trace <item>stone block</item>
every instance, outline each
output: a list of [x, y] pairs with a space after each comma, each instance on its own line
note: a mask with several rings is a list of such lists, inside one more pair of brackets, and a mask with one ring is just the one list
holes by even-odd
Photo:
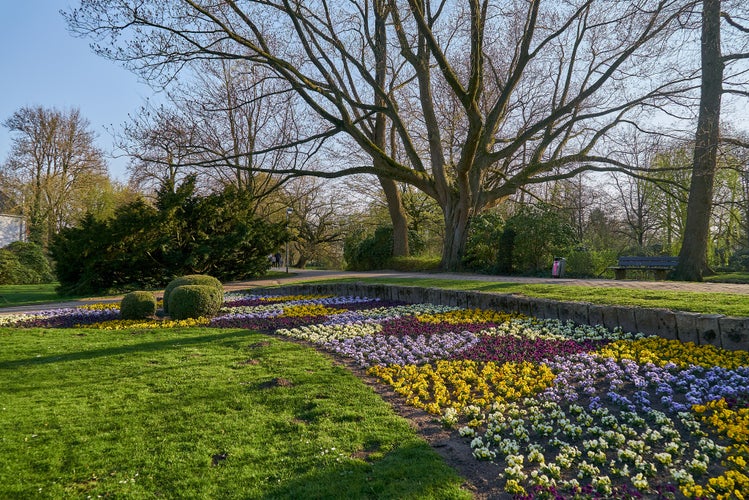
[[639, 332], [636, 319], [636, 313], [635, 315], [636, 308], [621, 306], [615, 306], [618, 324], [624, 332], [633, 333], [637, 333]]
[[572, 321], [576, 324], [587, 325], [589, 320], [589, 303], [579, 302], [559, 302], [558, 311], [559, 309], [559, 319], [563, 321]]
[[588, 308], [588, 324], [591, 326], [604, 325], [605, 312], [608, 307], [604, 305], [590, 304]]
[[686, 342], [691, 342], [699, 345], [699, 340], [698, 321], [701, 315], [697, 313], [687, 312], [676, 312], [677, 337], [679, 341]]
[[658, 325], [658, 315], [656, 310], [643, 308], [635, 308], [635, 318], [638, 331], [648, 335], [657, 335], [659, 330]]
[[475, 292], [466, 292], [465, 309], [487, 309], [486, 304], [487, 299], [486, 294]]
[[514, 294], [505, 294], [501, 296], [505, 299], [503, 300], [505, 307], [504, 311], [510, 313], [519, 313], [519, 309], [520, 307], [518, 302], [519, 296]]
[[543, 302], [544, 307], [543, 318], [548, 319], [554, 320], [559, 319], [559, 301], [553, 300], [547, 300]]
[[619, 321], [617, 308], [614, 306], [601, 306], [601, 310], [602, 320], [601, 324], [607, 329], [612, 331], [616, 328], [620, 326]]
[[395, 293], [398, 301], [404, 302], [409, 304], [414, 303], [414, 287], [399, 286], [395, 288]]
[[457, 306], [458, 298], [457, 291], [453, 290], [441, 290], [441, 304], [448, 306]]
[[721, 344], [724, 349], [733, 350], [749, 350], [749, 318], [723, 317], [719, 319]]
[[700, 345], [712, 345], [716, 347], [722, 347], [721, 319], [725, 317], [721, 315], [715, 315], [701, 314], [697, 319], [697, 329]]
[[388, 295], [385, 299], [395, 302], [399, 302], [400, 300], [399, 298], [398, 287], [392, 285], [388, 287]]
[[676, 321], [676, 312], [669, 310], [664, 309], [660, 310], [659, 319], [660, 335], [665, 338], [674, 340], [678, 339], [678, 329]]
[[531, 298], [530, 311], [531, 309], [531, 316], [542, 319], [556, 319], [556, 302], [548, 299]]
[[507, 312], [507, 296], [503, 294], [493, 293], [476, 294], [480, 300], [473, 302], [470, 308], [485, 309], [491, 311]]
[[515, 299], [517, 310], [517, 312], [525, 316], [533, 316], [532, 307], [533, 299], [523, 296], [516, 296]]
[[424, 300], [422, 301], [433, 304], [438, 305], [442, 304], [442, 290], [438, 288], [427, 288], [423, 290], [423, 294]]

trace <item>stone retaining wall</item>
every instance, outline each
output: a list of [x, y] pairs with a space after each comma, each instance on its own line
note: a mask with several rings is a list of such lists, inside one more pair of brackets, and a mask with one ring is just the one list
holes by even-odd
[[430, 303], [470, 308], [487, 309], [519, 313], [545, 319], [571, 320], [576, 323], [590, 325], [603, 325], [610, 329], [619, 326], [626, 332], [640, 332], [697, 344], [709, 344], [731, 350], [749, 350], [749, 318], [730, 317], [721, 315], [671, 311], [666, 309], [653, 309], [618, 306], [609, 306], [580, 302], [569, 302], [527, 297], [510, 294], [490, 293], [409, 286], [398, 286], [357, 283], [303, 284], [264, 289], [268, 294], [330, 294], [344, 296], [359, 296], [411, 303]]

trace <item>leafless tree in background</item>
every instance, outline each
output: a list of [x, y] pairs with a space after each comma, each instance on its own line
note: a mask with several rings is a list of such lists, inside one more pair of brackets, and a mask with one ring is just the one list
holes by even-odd
[[20, 190], [23, 198], [22, 202], [28, 221], [31, 240], [46, 247], [48, 240], [64, 226], [74, 223], [87, 209], [85, 201], [92, 186], [109, 182], [103, 152], [94, 145], [95, 137], [88, 122], [77, 109], [63, 111], [58, 109], [36, 106], [20, 108], [2, 124], [13, 134], [9, 156], [2, 166], [4, 176], [13, 181]]
[[[460, 266], [470, 216], [505, 200], [525, 186], [574, 176], [585, 170], [627, 169], [626, 164], [606, 154], [608, 135], [617, 128], [631, 125], [643, 111], [674, 103], [692, 84], [693, 73], [662, 55], [670, 49], [670, 36], [688, 21], [694, 3], [683, 0], [612, 2], [577, 0], [563, 3], [466, 1], [458, 3], [411, 0], [407, 2], [329, 1], [202, 2], [195, 0], [86, 0], [67, 17], [73, 30], [101, 41], [100, 54], [122, 61], [149, 80], [169, 81], [183, 66], [200, 59], [243, 60], [266, 67], [285, 82], [328, 127], [327, 133], [343, 132], [372, 159], [369, 164], [351, 165], [327, 171], [290, 168], [276, 173], [330, 177], [366, 173], [412, 185], [437, 201], [442, 210], [446, 230], [441, 265], [449, 270]], [[382, 115], [393, 132], [403, 157], [383, 148], [377, 132]], [[385, 79], [378, 64], [378, 19], [384, 19], [388, 47]]]

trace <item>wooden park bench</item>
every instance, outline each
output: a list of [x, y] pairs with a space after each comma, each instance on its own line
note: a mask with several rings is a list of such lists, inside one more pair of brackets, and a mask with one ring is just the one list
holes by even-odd
[[674, 269], [678, 263], [678, 257], [666, 256], [624, 256], [618, 258], [618, 266], [608, 267], [615, 271], [615, 280], [621, 280], [626, 279], [627, 271], [632, 270], [652, 272], [656, 280], [665, 280], [669, 271]]

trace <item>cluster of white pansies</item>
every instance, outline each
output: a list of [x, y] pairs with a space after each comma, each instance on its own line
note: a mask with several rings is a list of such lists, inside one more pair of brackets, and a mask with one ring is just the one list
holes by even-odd
[[260, 317], [265, 316], [269, 317], [282, 314], [284, 309], [284, 304], [280, 303], [268, 304], [249, 306], [242, 306], [222, 307], [220, 310], [220, 314], [256, 314]]
[[277, 330], [277, 334], [311, 342], [318, 344], [322, 344], [330, 341], [376, 334], [382, 330], [382, 325], [378, 323], [372, 323], [359, 322], [355, 323], [322, 325], [312, 325], [289, 329], [281, 329]]
[[[727, 449], [708, 438], [700, 423], [691, 413], [683, 412], [673, 421], [662, 412], [653, 410], [643, 417], [633, 412], [622, 411], [616, 414], [603, 407], [588, 411], [577, 403], [565, 407], [553, 401], [541, 401], [528, 398], [518, 402], [508, 402], [493, 405], [492, 410], [485, 418], [460, 429], [460, 434], [472, 438], [471, 445], [476, 459], [505, 461], [506, 491], [518, 490], [523, 485], [575, 488], [575, 481], [591, 484], [598, 493], [610, 495], [612, 486], [611, 476], [627, 480], [635, 488], [644, 492], [651, 488], [650, 480], [656, 477], [669, 477], [677, 484], [684, 484], [695, 476], [705, 475], [712, 461], [719, 461], [725, 456]], [[559, 481], [560, 477], [571, 477], [571, 481]], [[696, 444], [688, 444], [696, 437], [700, 437]]]
[[447, 306], [431, 304], [409, 304], [390, 307], [373, 308], [358, 312], [364, 317], [377, 319], [396, 318], [406, 316], [433, 315], [446, 313], [459, 310], [460, 308], [452, 306]]
[[528, 339], [572, 340], [580, 342], [594, 340], [633, 340], [646, 337], [641, 333], [634, 333], [624, 332], [619, 328], [610, 330], [600, 325], [591, 326], [577, 324], [571, 321], [564, 322], [559, 320], [530, 318], [526, 319], [513, 319], [495, 327], [482, 330], [481, 334], [494, 335], [508, 335]]

